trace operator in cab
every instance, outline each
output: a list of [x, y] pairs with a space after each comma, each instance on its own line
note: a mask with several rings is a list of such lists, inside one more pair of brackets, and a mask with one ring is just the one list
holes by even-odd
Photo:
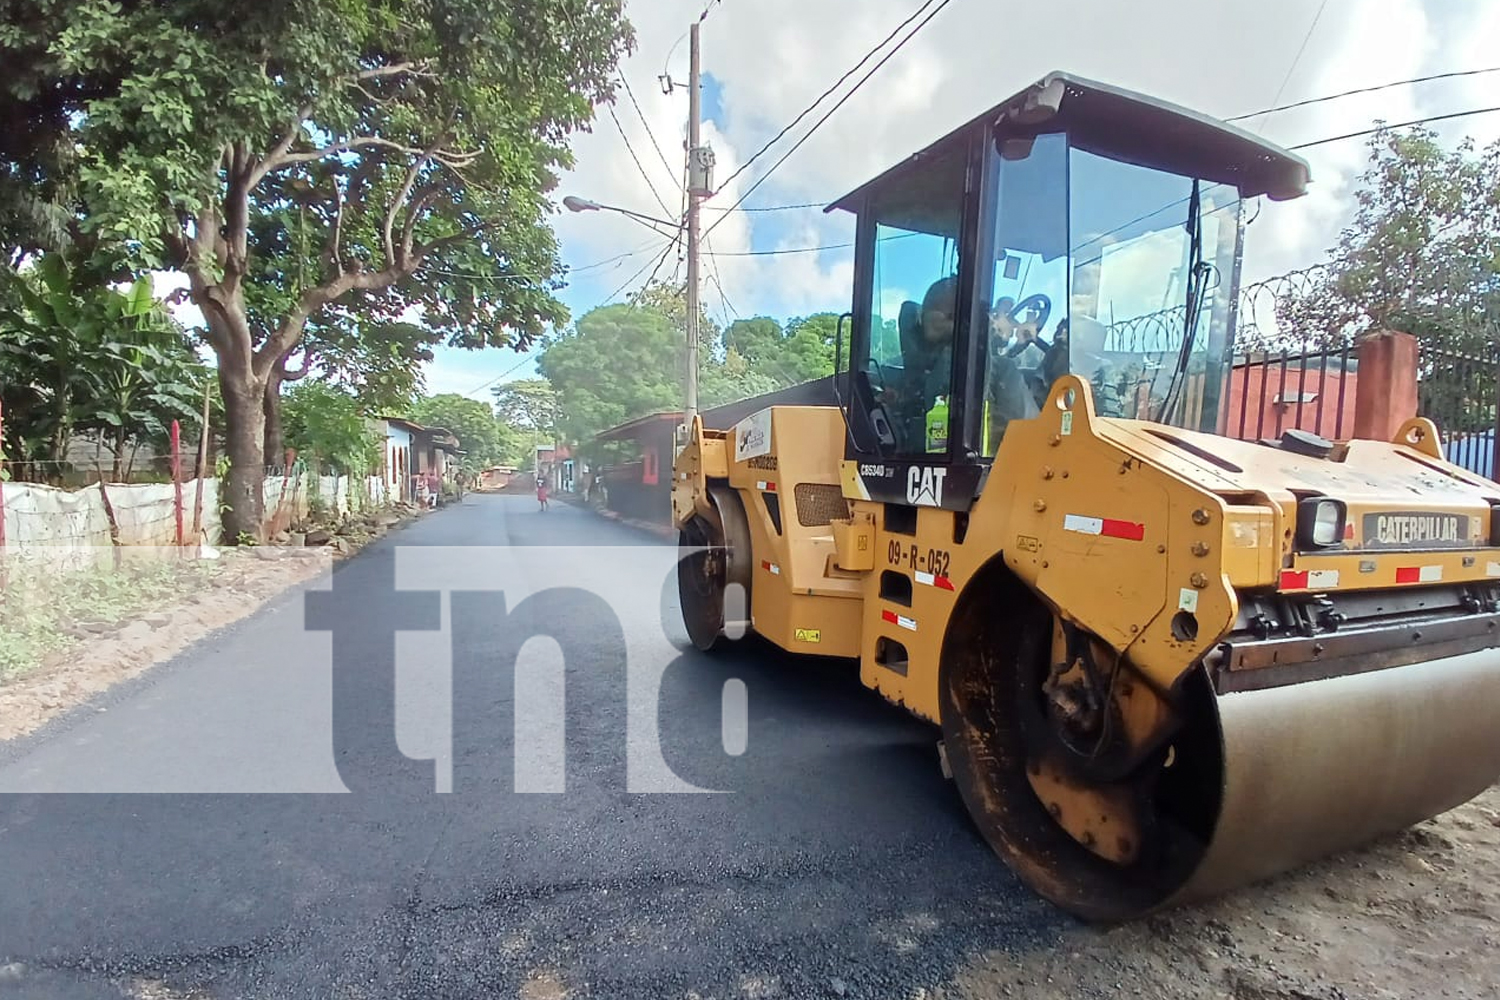
[[897, 421], [901, 426], [906, 440], [918, 444], [917, 450], [928, 453], [945, 452], [947, 448], [948, 422], [948, 398], [951, 393], [952, 366], [957, 296], [957, 278], [949, 275], [934, 282], [924, 296], [920, 307], [918, 323], [919, 336], [905, 345], [904, 369], [906, 374], [902, 390], [897, 398]]
[[[908, 344], [904, 361], [906, 376], [902, 390], [896, 398], [897, 420], [908, 442], [920, 442], [920, 450], [929, 453], [946, 452], [950, 418], [949, 397], [952, 390], [952, 361], [958, 280], [950, 275], [933, 283], [924, 295], [919, 314], [919, 336]], [[1033, 418], [1039, 413], [1039, 405], [1015, 356], [1038, 339], [1034, 324], [1017, 324], [1014, 317], [1014, 301], [1003, 296], [988, 314], [990, 318], [983, 415], [985, 454], [991, 456], [1010, 420]]]

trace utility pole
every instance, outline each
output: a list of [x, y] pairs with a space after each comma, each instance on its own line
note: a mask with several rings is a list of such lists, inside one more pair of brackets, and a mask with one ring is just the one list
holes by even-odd
[[690, 429], [697, 415], [698, 405], [699, 294], [699, 205], [700, 191], [706, 196], [707, 181], [700, 157], [700, 70], [699, 21], [694, 21], [690, 27], [690, 65], [688, 139], [687, 252], [686, 334], [687, 338], [685, 422]]

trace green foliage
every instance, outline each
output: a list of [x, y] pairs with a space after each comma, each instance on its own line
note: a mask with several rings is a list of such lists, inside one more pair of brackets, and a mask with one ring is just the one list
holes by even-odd
[[383, 444], [352, 394], [328, 383], [314, 380], [296, 384], [287, 394], [284, 403], [284, 431], [288, 446], [295, 449], [315, 467], [320, 463], [330, 463], [340, 475], [363, 476], [380, 466]]
[[[563, 321], [556, 240], [548, 224], [557, 172], [572, 165], [567, 138], [591, 121], [594, 104], [612, 97], [611, 75], [633, 39], [619, 0], [368, 0], [295, 0], [247, 5], [218, 0], [142, 3], [119, 0], [32, 0], [0, 25], [0, 55], [9, 70], [0, 88], [1, 124], [40, 130], [36, 140], [0, 142], [0, 236], [8, 250], [37, 243], [45, 235], [10, 189], [35, 191], [37, 201], [62, 206], [103, 268], [172, 267], [188, 274], [225, 382], [229, 446], [241, 471], [260, 463], [259, 408], [268, 380], [307, 339], [322, 338], [362, 373], [375, 361], [349, 344], [417, 309], [426, 328], [456, 347], [521, 346]], [[392, 379], [413, 351], [399, 344], [391, 351], [376, 350], [376, 394], [410, 395], [418, 386]], [[258, 522], [259, 486], [246, 480], [251, 501], [239, 528]], [[344, 324], [337, 309], [359, 319]]]
[[465, 454], [462, 459], [462, 468], [466, 471], [475, 471], [500, 462], [502, 457], [502, 443], [499, 425], [492, 409], [484, 403], [455, 394], [448, 393], [421, 399], [410, 411], [412, 420], [425, 426], [443, 428], [454, 434]]
[[[1278, 323], [1336, 343], [1372, 330], [1406, 331], [1419, 339], [1420, 412], [1435, 418], [1444, 434], [1469, 433], [1495, 427], [1496, 407], [1492, 360], [1500, 335], [1500, 139], [1479, 151], [1467, 138], [1452, 151], [1443, 150], [1433, 132], [1418, 128], [1402, 134], [1381, 131], [1371, 139], [1369, 164], [1356, 191], [1357, 212], [1334, 249], [1326, 276], [1284, 308]], [[1455, 354], [1489, 360], [1477, 363], [1456, 358]]]
[[321, 376], [350, 390], [364, 407], [372, 412], [402, 412], [415, 403], [423, 387], [423, 366], [434, 359], [432, 348], [443, 339], [437, 331], [411, 323], [367, 321], [347, 310], [331, 311], [334, 318], [310, 325], [302, 345], [304, 363], [315, 366]]
[[1418, 128], [1405, 133], [1380, 132], [1370, 142], [1370, 160], [1356, 193], [1357, 213], [1333, 250], [1328, 276], [1287, 308], [1284, 318], [1297, 328], [1340, 338], [1378, 328], [1412, 333], [1427, 344], [1472, 353], [1490, 352], [1500, 330], [1500, 140], [1479, 152], [1469, 139], [1450, 152], [1443, 149], [1433, 132]]
[[622, 304], [597, 308], [580, 317], [572, 330], [550, 341], [538, 360], [537, 368], [556, 389], [559, 432], [569, 440], [586, 441], [598, 432], [625, 420], [656, 411], [680, 407], [682, 398], [680, 327], [674, 327], [669, 317], [655, 309]]
[[550, 438], [557, 429], [558, 396], [550, 380], [544, 379], [519, 379], [495, 386], [492, 390], [497, 415], [502, 422], [519, 430]]
[[62, 462], [70, 439], [77, 433], [94, 433], [116, 451], [115, 477], [122, 476], [121, 458], [128, 442], [164, 438], [171, 420], [196, 423], [204, 387], [211, 374], [191, 350], [185, 334], [153, 298], [149, 278], [141, 278], [121, 291], [110, 287], [96, 274], [69, 264], [62, 254], [45, 254], [32, 268], [6, 278], [0, 292], [0, 395], [5, 409], [9, 456], [18, 461]]
[[827, 376], [833, 373], [834, 350], [838, 317], [833, 313], [820, 313], [788, 321], [784, 330], [776, 320], [766, 317], [735, 321], [726, 329], [723, 339], [727, 350], [737, 352], [746, 358], [752, 368], [783, 386], [798, 384]]

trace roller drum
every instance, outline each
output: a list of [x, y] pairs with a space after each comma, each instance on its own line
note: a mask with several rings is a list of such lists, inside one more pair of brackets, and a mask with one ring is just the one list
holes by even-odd
[[1413, 825], [1470, 800], [1500, 778], [1500, 648], [1430, 661], [1269, 689], [1226, 694], [1215, 699], [1222, 744], [1222, 799], [1211, 842], [1193, 874], [1171, 902], [1201, 898], [1294, 868], [1311, 860]]

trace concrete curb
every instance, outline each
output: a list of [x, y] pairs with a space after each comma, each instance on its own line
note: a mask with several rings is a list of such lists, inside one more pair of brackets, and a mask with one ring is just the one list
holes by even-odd
[[557, 494], [556, 498], [561, 499], [577, 508], [634, 529], [651, 534], [664, 540], [676, 542], [678, 532], [671, 526], [624, 516], [615, 511], [595, 507], [576, 495], [565, 495]]

